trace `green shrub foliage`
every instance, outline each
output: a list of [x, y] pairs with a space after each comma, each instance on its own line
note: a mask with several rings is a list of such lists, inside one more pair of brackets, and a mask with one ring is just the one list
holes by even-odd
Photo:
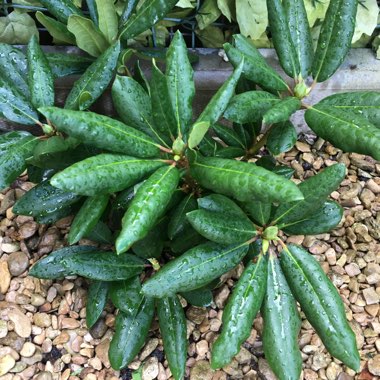
[[[13, 209], [16, 214], [33, 216], [41, 223], [52, 223], [68, 215], [75, 215], [67, 242], [73, 245], [85, 237], [98, 242], [100, 248], [74, 245], [55, 251], [34, 265], [30, 274], [40, 278], [61, 278], [68, 275], [81, 275], [91, 280], [87, 310], [87, 323], [90, 328], [100, 316], [109, 298], [119, 310], [116, 320], [116, 330], [110, 348], [111, 364], [117, 370], [130, 364], [143, 345], [156, 311], [171, 372], [176, 380], [184, 379], [187, 346], [185, 318], [179, 295], [195, 306], [208, 306], [212, 301], [212, 290], [218, 286], [220, 276], [244, 262], [245, 268], [224, 310], [222, 330], [212, 348], [212, 368], [221, 368], [230, 362], [248, 336], [255, 316], [260, 311], [264, 321], [263, 338], [265, 356], [279, 379], [298, 380], [302, 362], [297, 340], [301, 323], [296, 301], [331, 354], [355, 371], [359, 370], [360, 362], [354, 335], [345, 317], [345, 309], [337, 291], [311, 255], [298, 245], [286, 245], [280, 238], [286, 234], [322, 234], [338, 226], [342, 216], [342, 207], [327, 198], [344, 180], [346, 170], [343, 164], [332, 165], [297, 185], [291, 180], [292, 170], [276, 163], [275, 156], [291, 149], [298, 136], [288, 118], [299, 110], [306, 110], [306, 123], [320, 136], [346, 151], [367, 154], [380, 160], [380, 94], [359, 92], [333, 95], [313, 106], [305, 100], [315, 83], [327, 79], [335, 72], [347, 53], [357, 4], [355, 0], [332, 1], [322, 27], [317, 49], [313, 51], [302, 1], [288, 2], [268, 0], [271, 30], [280, 61], [291, 80], [286, 81], [272, 69], [248, 39], [238, 35], [224, 48], [235, 70], [195, 121], [192, 108], [195, 91], [192, 69], [183, 37], [177, 32], [167, 52], [165, 71], [153, 60], [151, 80], [147, 80], [137, 66], [135, 76], [115, 74], [120, 56], [120, 42], [112, 40], [113, 30], [107, 30], [110, 46], [86, 69], [69, 94], [64, 108], [54, 107], [52, 77], [74, 72], [87, 66], [86, 61], [65, 61], [66, 70], [55, 56], [44, 54], [33, 37], [28, 47], [27, 57], [19, 50], [1, 44], [1, 57], [8, 55], [16, 71], [0, 79], [0, 112], [2, 117], [17, 123], [42, 128], [43, 135], [36, 137], [27, 132], [10, 132], [0, 136], [0, 187], [7, 188], [24, 170], [37, 185], [18, 200]], [[87, 110], [110, 83], [118, 118], [114, 119]], [[147, 26], [135, 16], [133, 22], [126, 21], [123, 31], [132, 36]], [[271, 154], [258, 159], [258, 154], [264, 145]], [[61, 11], [61, 23], [74, 16]], [[310, 74], [314, 79], [313, 85], [308, 86]], [[79, 20], [83, 15], [70, 11]]]

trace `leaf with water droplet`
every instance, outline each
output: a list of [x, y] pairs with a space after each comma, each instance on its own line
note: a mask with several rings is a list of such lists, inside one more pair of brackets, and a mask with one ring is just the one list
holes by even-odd
[[141, 285], [139, 277], [136, 277], [123, 281], [112, 282], [110, 288], [110, 296], [111, 300], [115, 307], [124, 313], [131, 315], [137, 310], [139, 306], [143, 299], [143, 296], [141, 292]]
[[88, 328], [90, 328], [96, 323], [100, 316], [103, 311], [107, 301], [107, 297], [109, 288], [109, 283], [101, 281], [93, 281], [90, 285], [88, 291], [87, 297], [86, 312], [86, 323]]

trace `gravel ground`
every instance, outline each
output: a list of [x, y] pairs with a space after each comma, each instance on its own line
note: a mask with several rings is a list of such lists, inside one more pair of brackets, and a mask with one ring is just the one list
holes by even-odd
[[[90, 331], [86, 328], [85, 315], [87, 282], [83, 279], [74, 277], [59, 281], [39, 280], [28, 276], [28, 269], [39, 258], [64, 245], [71, 219], [67, 217], [50, 227], [39, 225], [30, 217], [16, 216], [12, 213], [12, 205], [32, 184], [23, 177], [0, 195], [0, 380], [36, 379], [40, 380], [69, 379], [102, 380], [131, 379], [134, 370], [142, 368], [142, 380], [171, 379], [163, 351], [157, 323], [153, 325], [148, 342], [137, 359], [125, 370], [118, 372], [111, 370], [107, 354], [115, 319], [113, 306], [108, 305], [102, 317]], [[314, 236], [292, 236], [286, 240], [305, 246], [320, 262], [323, 268], [338, 288], [345, 304], [347, 316], [356, 334], [361, 356], [361, 374], [355, 374], [329, 355], [307, 321], [303, 321], [299, 341], [304, 361], [303, 379], [347, 380], [352, 379], [367, 380], [380, 379], [380, 323], [379, 319], [380, 275], [380, 164], [370, 158], [355, 154], [344, 154], [320, 139], [316, 141], [306, 135], [303, 142], [298, 142], [295, 148], [279, 159], [295, 168], [295, 180], [311, 176], [320, 169], [337, 161], [345, 163], [348, 168], [348, 174], [340, 189], [331, 195], [345, 207], [345, 215], [339, 227], [329, 234]], [[264, 358], [260, 336], [262, 329], [262, 317], [256, 319], [250, 336], [234, 361], [222, 371], [212, 372], [209, 366], [210, 346], [220, 330], [223, 307], [234, 283], [243, 269], [239, 267], [224, 277], [224, 283], [215, 293], [215, 302], [210, 309], [186, 307], [190, 344], [188, 352], [187, 377], [191, 380], [262, 379], [275, 379]], [[81, 240], [80, 244], [90, 243]]]

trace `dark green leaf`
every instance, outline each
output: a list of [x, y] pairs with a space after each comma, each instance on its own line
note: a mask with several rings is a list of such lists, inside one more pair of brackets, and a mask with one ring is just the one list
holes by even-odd
[[138, 2], [138, 0], [130, 0], [126, 2], [122, 13], [119, 20], [119, 24], [122, 25], [128, 20], [135, 10]]
[[269, 222], [271, 214], [272, 207], [270, 203], [264, 203], [259, 201], [253, 200], [249, 201], [247, 201], [242, 203], [243, 208], [255, 222], [262, 226], [266, 225]]
[[62, 265], [71, 273], [79, 275], [90, 279], [102, 281], [116, 281], [128, 279], [134, 277], [142, 272], [144, 268], [144, 261], [133, 255], [126, 254], [121, 256], [119, 256], [112, 252], [98, 251], [94, 252], [83, 252], [68, 256], [62, 259]]
[[33, 155], [33, 162], [49, 161], [52, 155], [56, 154], [54, 153], [64, 152], [74, 148], [79, 145], [79, 141], [73, 138], [64, 138], [60, 136], [53, 136], [49, 138], [39, 141], [34, 150]]
[[135, 196], [122, 221], [122, 230], [116, 241], [116, 249], [118, 254], [125, 252], [135, 243], [146, 236], [151, 229], [164, 212], [179, 182], [179, 171], [173, 166], [165, 167], [159, 169], [146, 180], [137, 191]]
[[159, 155], [159, 147], [149, 136], [130, 127], [118, 121], [105, 116], [90, 112], [67, 110], [54, 107], [46, 107], [38, 109], [42, 114], [54, 124], [59, 131], [64, 132], [78, 140], [101, 149], [111, 150], [115, 152], [135, 155], [138, 157], [151, 157]]
[[294, 97], [288, 97], [274, 105], [273, 107], [266, 111], [263, 117], [263, 122], [267, 124], [271, 124], [283, 122], [286, 122], [293, 113], [300, 109], [301, 105], [301, 101]]
[[225, 196], [218, 194], [213, 194], [197, 199], [199, 208], [209, 211], [227, 214], [230, 214], [239, 218], [243, 218], [246, 217], [245, 212], [233, 201]]
[[206, 135], [200, 143], [199, 146], [199, 150], [203, 155], [207, 157], [211, 156], [215, 156], [215, 155], [218, 150], [218, 149], [222, 148], [222, 145], [217, 142], [212, 138]]
[[[98, 16], [98, 12], [96, 2], [96, 0], [86, 0], [86, 4], [89, 11], [90, 16], [93, 22], [97, 25], [99, 24]], [[129, 4], [129, 1], [128, 2]]]
[[228, 145], [234, 147], [238, 147], [244, 149], [245, 149], [245, 147], [243, 143], [240, 139], [238, 135], [232, 128], [224, 126], [219, 124], [215, 124], [212, 128], [217, 136], [218, 137], [224, 142]]
[[143, 293], [151, 297], [161, 298], [173, 295], [178, 292], [193, 290], [203, 286], [224, 273], [233, 268], [240, 262], [247, 252], [248, 248], [247, 244], [234, 245], [227, 247], [214, 243], [206, 243], [191, 249], [181, 256], [171, 261], [165, 265], [151, 278], [143, 284]]
[[171, 372], [175, 380], [180, 380], [184, 379], [187, 355], [187, 327], [185, 315], [181, 304], [177, 296], [175, 296], [159, 299], [157, 303], [157, 308], [160, 330], [162, 336], [165, 353], [169, 366]]
[[294, 172], [294, 169], [290, 168], [286, 166], [283, 166], [279, 165], [272, 169], [273, 172], [286, 178], [289, 179], [293, 176]]
[[355, 26], [355, 22], [358, 0], [337, 0], [330, 2], [325, 18], [322, 25], [314, 60], [312, 71], [313, 76], [316, 81], [322, 82], [328, 79], [339, 67], [345, 58], [350, 48]]
[[372, 124], [364, 117], [344, 109], [340, 109], [332, 106], [324, 105], [318, 105], [306, 110], [305, 119], [310, 128], [319, 136], [329, 141], [337, 147], [348, 152], [354, 152], [373, 156], [375, 159], [380, 160], [380, 129], [376, 127]]
[[55, 211], [50, 212], [34, 216], [35, 221], [40, 224], [52, 224], [62, 219], [74, 214], [78, 211], [79, 207], [78, 208], [78, 203], [74, 203], [76, 204], [71, 204], [58, 209]]
[[32, 135], [28, 132], [24, 131], [12, 131], [6, 133], [0, 134], [0, 156], [6, 153], [7, 150], [17, 145], [26, 137], [30, 137]]
[[187, 302], [194, 306], [201, 307], [206, 307], [210, 306], [213, 301], [213, 296], [212, 292], [208, 286], [208, 285], [205, 286], [200, 288], [185, 292], [181, 292], [180, 295], [184, 298], [185, 298]]
[[302, 193], [298, 189], [294, 183], [254, 164], [218, 158], [202, 158], [198, 156], [196, 161], [191, 164], [191, 172], [194, 178], [203, 186], [212, 190], [234, 198], [241, 201], [249, 200], [254, 197], [264, 202], [283, 202], [291, 200], [298, 200], [303, 199]]
[[244, 149], [237, 147], [224, 147], [226, 148], [221, 148], [215, 153], [215, 157], [228, 158], [235, 158], [242, 157], [244, 156], [246, 152], [245, 149]]
[[243, 264], [246, 266], [248, 265], [253, 261], [263, 252], [262, 247], [262, 239], [259, 238], [249, 245], [249, 249], [247, 254], [243, 260]]
[[75, 74], [83, 74], [91, 63], [93, 62], [93, 59], [72, 54], [50, 53], [45, 53], [46, 56], [49, 62], [53, 75], [57, 78]]
[[115, 333], [112, 339], [109, 350], [109, 358], [113, 369], [119, 370], [128, 365], [136, 356], [142, 347], [147, 337], [154, 314], [154, 299], [144, 297], [141, 302], [138, 309], [135, 310], [133, 314], [129, 315], [121, 312], [117, 315], [116, 320]]
[[278, 259], [272, 256], [269, 260], [267, 284], [267, 289], [262, 310], [262, 314], [264, 322], [264, 328], [262, 336], [265, 356], [271, 368], [279, 380], [299, 379], [302, 368], [302, 359], [298, 344], [298, 336], [301, 327], [301, 323], [296, 304], [279, 264]]
[[[120, 42], [118, 42], [106, 49], [104, 52], [95, 62], [91, 64], [82, 76], [75, 83], [66, 100], [65, 105], [65, 109], [77, 109], [84, 110], [91, 106], [103, 93], [111, 81], [115, 71], [118, 58], [120, 51]], [[91, 99], [87, 100], [85, 103], [79, 104], [80, 98], [83, 92], [87, 92], [91, 95]]]
[[189, 226], [184, 229], [181, 235], [176, 238], [170, 242], [170, 248], [174, 256], [178, 256], [183, 253], [196, 246], [206, 241], [206, 239], [192, 228], [193, 227]]
[[267, 146], [270, 152], [274, 155], [278, 155], [281, 153], [286, 152], [292, 149], [297, 140], [297, 131], [293, 125], [290, 121], [286, 121], [286, 122], [278, 124], [273, 126], [268, 134], [267, 142]]
[[287, 75], [293, 78], [297, 78], [300, 71], [300, 66], [297, 54], [290, 31], [291, 27], [295, 28], [299, 25], [290, 25], [281, 0], [267, 0], [268, 18], [273, 43], [277, 53], [281, 65]]
[[260, 309], [266, 291], [267, 273], [267, 269], [268, 263], [267, 258], [260, 256], [256, 264], [251, 262], [244, 271], [233, 291], [223, 312], [222, 322], [223, 322], [222, 332], [212, 346], [212, 358], [211, 365], [213, 369], [222, 368], [231, 362], [234, 356], [238, 354], [241, 344], [249, 337], [254, 319]]
[[141, 292], [141, 285], [139, 277], [135, 277], [124, 281], [119, 281], [111, 283], [110, 292], [110, 297], [114, 306], [124, 313], [131, 315], [137, 310], [143, 299]]
[[344, 306], [339, 294], [335, 287], [328, 278], [317, 261], [306, 251], [302, 248], [295, 245], [289, 245], [287, 249], [283, 250], [281, 254], [281, 265], [292, 292], [299, 303], [308, 320], [315, 329], [321, 339], [329, 352], [332, 355], [357, 372], [360, 367], [360, 359], [356, 344], [355, 334], [350, 327], [346, 319], [346, 315]]
[[91, 328], [96, 322], [99, 318], [104, 309], [107, 301], [107, 297], [109, 288], [109, 284], [107, 282], [99, 281], [95, 281], [90, 284], [88, 291], [87, 297], [86, 312], [86, 323], [88, 328]]
[[101, 221], [99, 221], [95, 226], [85, 237], [86, 238], [92, 241], [102, 244], [113, 244], [114, 240], [111, 231], [107, 225]]
[[69, 16], [73, 14], [82, 15], [82, 12], [75, 6], [71, 0], [38, 0], [42, 5], [48, 9], [49, 13], [56, 17], [57, 19], [63, 23], [67, 23]]
[[150, 95], [150, 86], [148, 81], [140, 65], [140, 61], [138, 60], [137, 60], [134, 66], [134, 72], [133, 79], [138, 82], [149, 95]]

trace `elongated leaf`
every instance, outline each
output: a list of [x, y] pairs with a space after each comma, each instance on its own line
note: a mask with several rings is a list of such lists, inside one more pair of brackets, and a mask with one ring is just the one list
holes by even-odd
[[207, 128], [203, 128], [203, 124], [198, 124], [202, 122], [208, 122], [210, 127], [217, 122], [223, 114], [234, 94], [236, 86], [240, 78], [244, 65], [244, 59], [236, 68], [231, 76], [220, 88], [210, 101], [190, 131], [189, 138], [189, 147], [193, 148], [199, 144], [207, 132]]
[[12, 84], [15, 89], [26, 97], [29, 97], [29, 88], [27, 82], [27, 60], [24, 54], [20, 50], [15, 48], [10, 45], [4, 43], [0, 43], [0, 70], [1, 78], [5, 79], [6, 77], [8, 83]]
[[32, 156], [34, 148], [38, 142], [37, 138], [30, 136], [26, 136], [19, 140], [16, 144], [9, 146], [4, 154], [0, 155], [0, 188], [1, 190], [7, 187], [27, 168], [26, 159]]
[[203, 286], [224, 273], [233, 268], [240, 262], [247, 252], [248, 248], [247, 244], [234, 245], [227, 247], [214, 243], [205, 243], [189, 250], [184, 254], [165, 265], [151, 278], [143, 284], [142, 290], [145, 295], [158, 298], [162, 298], [173, 295], [178, 292], [193, 290]]
[[186, 217], [187, 213], [196, 209], [197, 209], [197, 202], [194, 197], [194, 194], [190, 194], [185, 197], [177, 207], [173, 210], [168, 227], [168, 237], [172, 240], [177, 237], [179, 237], [189, 223]]
[[48, 9], [49, 13], [56, 17], [60, 21], [63, 23], [67, 23], [70, 15], [83, 15], [79, 8], [77, 8], [71, 0], [40, 0], [39, 2]]
[[292, 292], [296, 298], [309, 321], [315, 329], [329, 352], [335, 357], [354, 370], [358, 371], [360, 367], [360, 359], [356, 344], [355, 336], [346, 319], [345, 310], [343, 303], [335, 287], [328, 278], [317, 261], [306, 251], [301, 247], [294, 245], [289, 245], [287, 249], [283, 250], [281, 254], [281, 266]]
[[234, 198], [241, 201], [249, 200], [253, 197], [265, 202], [285, 202], [291, 200], [303, 199], [302, 193], [294, 183], [279, 176], [265, 169], [251, 163], [247, 163], [231, 160], [216, 158], [202, 158], [198, 156], [196, 161], [191, 164], [191, 172], [194, 178], [203, 186], [214, 191]]
[[37, 20], [46, 28], [49, 33], [53, 38], [54, 43], [59, 44], [64, 44], [75, 45], [76, 41], [75, 37], [67, 28], [65, 24], [54, 19], [37, 10], [36, 15]]
[[28, 132], [24, 131], [13, 131], [1, 134], [0, 135], [0, 156], [6, 153], [8, 149], [9, 149], [17, 145], [26, 137], [30, 137], [32, 135]]
[[112, 193], [120, 191], [135, 184], [160, 167], [165, 164], [160, 160], [146, 160], [123, 155], [107, 154], [101, 154], [76, 163], [53, 177], [51, 182], [54, 186], [64, 190], [74, 191], [79, 194], [90, 196], [95, 196], [101, 193]]
[[135, 277], [124, 281], [119, 281], [111, 283], [110, 290], [110, 297], [114, 306], [124, 313], [129, 315], [133, 315], [138, 309], [140, 305], [143, 300], [143, 296], [141, 293], [141, 285], [139, 277]]
[[116, 281], [128, 279], [134, 277], [142, 272], [144, 268], [144, 261], [133, 255], [126, 254], [122, 256], [117, 256], [114, 252], [97, 251], [95, 252], [82, 252], [62, 258], [62, 264], [69, 272], [91, 279], [101, 281]]
[[162, 336], [165, 353], [172, 374], [175, 380], [183, 380], [185, 373], [187, 355], [187, 327], [185, 315], [181, 304], [177, 296], [175, 296], [159, 299], [157, 303], [157, 308], [160, 330]]
[[139, 83], [143, 88], [146, 92], [146, 93], [150, 94], [150, 86], [147, 78], [142, 69], [140, 65], [140, 61], [138, 60], [137, 60], [134, 66], [134, 70], [133, 79]]
[[112, 367], [117, 370], [122, 369], [130, 363], [138, 353], [146, 340], [154, 314], [154, 299], [144, 297], [138, 308], [131, 316], [122, 312], [117, 315], [116, 320], [115, 333], [112, 339], [109, 350], [109, 357]]
[[149, 136], [130, 127], [118, 121], [105, 116], [90, 112], [66, 110], [53, 107], [45, 107], [38, 110], [56, 126], [59, 131], [64, 132], [73, 137], [79, 140], [96, 147], [114, 151], [115, 152], [135, 155], [139, 157], [151, 157], [159, 154], [159, 150], [158, 146]]
[[[273, 43], [277, 53], [281, 65], [287, 75], [293, 78], [297, 78], [300, 71], [300, 66], [297, 54], [290, 31], [290, 26], [281, 0], [267, 0], [268, 18]], [[297, 28], [296, 24], [293, 28]]]
[[211, 365], [213, 369], [221, 368], [230, 363], [235, 355], [240, 351], [241, 344], [249, 337], [254, 319], [260, 309], [266, 291], [268, 259], [260, 256], [256, 264], [251, 262], [246, 268], [235, 287], [231, 296], [223, 312], [222, 323], [223, 321], [222, 333], [214, 343], [212, 347], [212, 358]]
[[339, 0], [330, 2], [324, 21], [322, 25], [317, 47], [312, 68], [312, 73], [315, 80], [321, 82], [327, 80], [339, 67], [345, 58], [350, 48], [355, 26], [355, 20], [358, 4], [358, 0]]
[[167, 61], [166, 74], [170, 97], [176, 121], [177, 136], [185, 136], [189, 129], [192, 121], [192, 103], [195, 92], [195, 89], [193, 79], [193, 71], [187, 55], [187, 48], [184, 40], [180, 32], [176, 32], [175, 36], [173, 39], [167, 52]]
[[55, 153], [64, 152], [79, 146], [79, 142], [75, 139], [70, 137], [68, 138], [64, 138], [60, 136], [53, 136], [45, 140], [40, 141], [36, 146], [33, 153], [33, 162], [49, 161], [50, 159]]
[[238, 147], [243, 149], [245, 148], [237, 133], [232, 129], [228, 127], [218, 124], [213, 125], [213, 129], [216, 135], [224, 142], [228, 145], [232, 147]]
[[88, 67], [93, 61], [93, 59], [72, 54], [50, 53], [45, 53], [48, 60], [53, 74], [55, 78], [63, 77], [68, 75], [77, 74], [83, 74]]
[[97, 195], [99, 196], [90, 197], [85, 201], [81, 208], [79, 212], [74, 219], [72, 223], [68, 237], [68, 240], [71, 245], [77, 243], [80, 239], [88, 234], [95, 226], [99, 220], [103, 213], [108, 203], [109, 199], [109, 195]]
[[368, 91], [364, 92], [359, 91], [357, 92], [352, 92], [338, 93], [330, 96], [324, 99], [317, 104], [324, 105], [328, 105], [338, 109], [345, 112], [348, 111], [364, 117], [377, 127], [380, 128], [380, 92], [372, 92]]
[[90, 17], [95, 24], [96, 25], [98, 26], [99, 24], [99, 20], [97, 6], [96, 0], [86, 0], [86, 4], [90, 15]]
[[152, 77], [150, 82], [152, 114], [155, 126], [163, 133], [171, 137], [174, 141], [177, 131], [177, 126], [176, 119], [169, 92], [168, 79], [160, 70], [156, 65], [155, 61], [153, 58]]
[[273, 127], [268, 134], [267, 145], [270, 152], [274, 155], [278, 155], [281, 153], [286, 152], [292, 149], [295, 144], [297, 140], [297, 132], [293, 124], [289, 121], [282, 123], [278, 124]]
[[224, 114], [225, 118], [234, 122], [243, 124], [253, 122], [260, 122], [266, 112], [281, 101], [279, 98], [267, 92], [261, 91], [250, 91], [235, 96], [231, 101]]
[[[204, 156], [209, 157], [215, 156], [217, 152], [221, 147], [222, 149], [222, 145], [209, 136], [205, 135], [202, 140], [199, 144], [199, 150]], [[204, 128], [208, 129], [209, 128], [208, 123], [203, 123], [201, 124], [205, 124]], [[189, 141], [190, 145], [191, 141]]]
[[274, 220], [287, 224], [293, 222], [303, 220], [305, 216], [309, 216], [317, 210], [322, 207], [328, 196], [339, 187], [345, 176], [346, 170], [344, 164], [336, 164], [326, 168], [318, 174], [308, 178], [298, 186], [304, 197], [302, 201], [285, 203], [279, 206], [274, 216]]
[[110, 229], [106, 224], [101, 221], [99, 221], [95, 226], [85, 237], [89, 240], [102, 244], [113, 244], [114, 240], [112, 233]]
[[106, 39], [93, 22], [93, 21], [85, 17], [77, 15], [70, 15], [67, 26], [68, 30], [75, 36], [76, 43], [81, 49], [85, 51], [89, 54], [95, 57], [100, 56], [104, 52], [105, 52], [109, 45], [108, 41]]
[[62, 219], [74, 214], [78, 211], [79, 207], [78, 203], [73, 203], [75, 204], [70, 204], [54, 211], [34, 216], [35, 221], [40, 224], [52, 224]]
[[128, 20], [135, 10], [138, 2], [138, 0], [129, 0], [131, 1], [127, 1], [123, 10], [122, 14], [120, 15], [119, 24], [121, 25], [125, 24], [127, 20]]
[[96, 4], [98, 19], [98, 24], [100, 30], [106, 38], [109, 43], [113, 43], [117, 35], [118, 31], [118, 18], [115, 7], [113, 1], [105, 0], [95, 0]]
[[204, 210], [196, 210], [186, 214], [188, 220], [194, 229], [209, 240], [222, 244], [233, 244], [242, 243], [249, 240], [256, 235], [256, 230], [254, 227], [252, 222], [246, 217], [244, 218], [223, 213]]
[[262, 226], [266, 225], [269, 222], [271, 214], [272, 206], [270, 203], [264, 203], [259, 201], [253, 200], [249, 200], [251, 201], [243, 202], [242, 205], [243, 209], [248, 213], [252, 220], [253, 220], [258, 223]]
[[215, 157], [227, 158], [231, 159], [232, 158], [237, 158], [242, 157], [244, 156], [246, 152], [244, 149], [237, 147], [227, 147], [219, 149], [215, 154]]
[[155, 126], [153, 122], [152, 110], [149, 96], [141, 85], [132, 78], [123, 76], [117, 76], [112, 87], [112, 93], [113, 103], [122, 121], [142, 132], [146, 133], [156, 141], [163, 145], [167, 145], [170, 141], [170, 139], [163, 140], [163, 138]]
[[[263, 57], [259, 57], [256, 55], [249, 55], [234, 47], [228, 43], [223, 45], [223, 46], [230, 61], [236, 68], [244, 59], [244, 66], [243, 71], [246, 78], [253, 81], [262, 87], [265, 88], [276, 91], [282, 91], [288, 88], [286, 83], [266, 62]], [[251, 45], [251, 50], [255, 49], [253, 45]]]
[[298, 335], [301, 327], [301, 323], [296, 304], [290, 289], [282, 272], [278, 259], [272, 256], [269, 260], [267, 284], [267, 289], [262, 309], [262, 314], [264, 322], [264, 328], [262, 336], [265, 356], [271, 368], [279, 380], [299, 379], [302, 368], [302, 359], [298, 344]]
[[13, 208], [13, 212], [20, 215], [37, 216], [42, 216], [60, 210], [79, 201], [81, 197], [75, 193], [63, 191], [54, 187], [47, 181], [45, 181], [37, 185], [22, 196], [16, 203]]
[[336, 227], [340, 222], [342, 218], [343, 214], [343, 208], [337, 203], [332, 201], [328, 201], [323, 204], [323, 206], [312, 214], [307, 216], [302, 220], [298, 222], [290, 223], [280, 228], [288, 234], [295, 235], [314, 235], [326, 233]]
[[[120, 43], [117, 42], [106, 50], [104, 52], [94, 63], [90, 65], [80, 79], [76, 81], [66, 100], [65, 105], [65, 109], [77, 109], [84, 110], [91, 106], [103, 93], [113, 77], [116, 67], [118, 57], [120, 50]], [[83, 93], [88, 93], [91, 97], [84, 102], [80, 102], [80, 98]]]
[[72, 275], [72, 272], [62, 265], [62, 261], [66, 258], [73, 255], [84, 252], [95, 252], [95, 248], [88, 246], [75, 246], [71, 247], [66, 247], [58, 250], [51, 253], [47, 256], [41, 259], [35, 264], [33, 266], [29, 272], [29, 275], [42, 279], [53, 279], [62, 278], [66, 276]]
[[319, 136], [329, 141], [337, 147], [345, 151], [370, 155], [380, 161], [380, 129], [371, 124], [367, 119], [362, 116], [343, 109], [336, 108], [332, 106], [322, 105], [318, 105], [306, 110], [305, 119], [310, 128]]
[[179, 181], [179, 170], [172, 166], [164, 167], [159, 169], [146, 180], [137, 191], [135, 196], [122, 221], [122, 230], [116, 242], [116, 249], [118, 254], [125, 252], [136, 242], [146, 236], [150, 229], [154, 226], [156, 222], [162, 215], [170, 201]]
[[300, 72], [303, 78], [307, 78], [308, 74], [310, 73], [314, 51], [313, 50], [312, 39], [308, 20], [304, 2], [303, 0], [283, 0], [282, 2], [285, 12], [287, 21], [288, 21], [291, 38], [296, 51], [296, 53], [300, 67]]
[[247, 216], [244, 211], [233, 201], [225, 196], [218, 194], [211, 194], [207, 196], [200, 198], [197, 200], [199, 208], [202, 209], [213, 212], [228, 214], [235, 216], [239, 218], [243, 218]]
[[176, 238], [170, 242], [170, 248], [174, 256], [178, 256], [182, 254], [192, 248], [198, 245], [206, 242], [206, 239], [196, 231], [190, 226], [184, 228], [184, 230], [181, 235]]
[[104, 309], [107, 301], [107, 297], [109, 288], [109, 283], [101, 281], [95, 281], [90, 284], [87, 297], [86, 312], [86, 323], [88, 328], [91, 328], [96, 322], [99, 318]]
[[265, 113], [263, 117], [263, 122], [267, 124], [271, 124], [283, 122], [286, 122], [293, 113], [300, 109], [301, 105], [301, 101], [294, 97], [288, 97], [276, 104], [271, 108], [267, 111]]
[[48, 61], [38, 43], [37, 37], [35, 34], [29, 42], [27, 51], [29, 87], [31, 95], [31, 101], [35, 108], [54, 105], [54, 81], [52, 72]]
[[180, 295], [184, 298], [185, 298], [187, 302], [194, 306], [201, 307], [206, 307], [210, 306], [213, 301], [213, 296], [212, 292], [208, 286], [207, 284], [206, 286], [193, 290], [185, 292], [181, 292]]
[[[163, 18], [174, 6], [178, 0], [146, 0], [141, 6], [137, 12], [131, 14], [132, 10], [131, 11], [127, 10], [127, 14], [129, 17], [124, 16], [123, 18], [128, 20], [121, 27], [120, 37], [122, 37], [126, 40], [134, 37], [147, 30], [157, 22]], [[131, 4], [131, 7], [134, 8], [134, 4]], [[132, 15], [130, 17], [128, 13]]]

